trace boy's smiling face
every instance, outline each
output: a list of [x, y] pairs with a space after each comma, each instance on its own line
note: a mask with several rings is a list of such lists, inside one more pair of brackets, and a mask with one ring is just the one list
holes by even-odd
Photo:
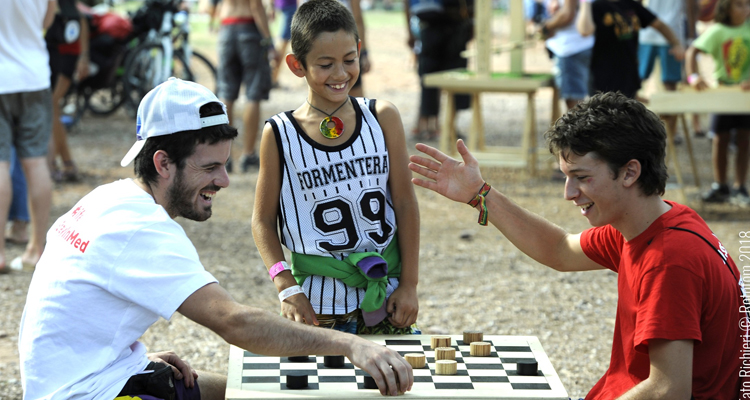
[[306, 58], [307, 67], [305, 71], [305, 77], [313, 97], [309, 100], [321, 104], [327, 102], [338, 104], [347, 99], [349, 92], [359, 76], [360, 71], [358, 53], [358, 44], [353, 34], [346, 33], [343, 29], [335, 32], [323, 32], [315, 39]]
[[604, 161], [597, 158], [591, 153], [581, 156], [571, 153], [565, 158], [559, 156], [560, 168], [566, 176], [565, 193], [565, 199], [572, 201], [581, 210], [581, 214], [586, 217], [592, 226], [603, 226], [607, 224], [617, 225], [623, 217], [624, 203], [623, 175], [621, 171], [616, 178], [608, 164]]

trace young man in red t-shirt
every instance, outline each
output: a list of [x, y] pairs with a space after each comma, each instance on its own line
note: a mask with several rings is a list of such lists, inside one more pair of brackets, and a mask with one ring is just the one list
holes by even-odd
[[566, 176], [565, 198], [575, 203], [593, 227], [579, 234], [572, 234], [515, 204], [483, 181], [477, 162], [461, 140], [456, 146], [464, 161], [460, 162], [429, 146], [418, 144], [417, 149], [432, 157], [411, 156], [410, 168], [428, 179], [414, 178], [413, 182], [453, 200], [468, 203], [480, 210], [480, 223], [490, 221], [518, 248], [539, 262], [559, 271], [582, 271], [608, 268], [618, 273], [618, 308], [609, 369], [589, 393], [587, 399], [641, 398], [686, 399], [738, 399], [744, 333], [738, 326], [743, 299], [739, 271], [725, 249], [697, 213], [685, 206], [661, 199], [667, 178], [665, 159], [665, 131], [659, 118], [639, 103], [620, 94], [605, 93], [596, 95], [572, 109], [546, 133], [549, 148], [559, 159], [561, 169]]

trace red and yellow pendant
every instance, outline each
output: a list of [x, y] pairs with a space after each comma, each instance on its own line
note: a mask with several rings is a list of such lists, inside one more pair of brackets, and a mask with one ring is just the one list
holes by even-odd
[[[321, 121], [319, 128], [320, 131], [323, 136], [329, 139], [335, 139], [341, 136], [344, 132], [344, 126], [343, 121], [339, 118], [335, 116], [328, 116]], [[330, 126], [330, 123], [333, 123], [333, 127]]]

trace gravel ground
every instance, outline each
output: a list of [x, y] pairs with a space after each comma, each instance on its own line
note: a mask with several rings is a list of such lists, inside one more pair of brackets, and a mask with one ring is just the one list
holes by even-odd
[[[616, 274], [606, 271], [562, 274], [540, 265], [513, 247], [496, 228], [477, 226], [475, 210], [451, 202], [431, 192], [416, 187], [422, 219], [419, 326], [428, 334], [457, 334], [466, 329], [483, 330], [486, 334], [538, 336], [571, 397], [583, 397], [608, 367], [616, 305]], [[215, 197], [214, 217], [203, 223], [179, 220], [196, 246], [205, 266], [238, 301], [272, 311], [279, 309], [274, 286], [270, 283], [252, 238], [250, 223], [257, 173], [239, 174], [231, 174], [231, 187]], [[58, 185], [53, 194], [52, 221], [71, 207], [81, 197], [100, 184], [133, 175], [130, 169], [119, 168], [119, 160], [133, 142], [134, 123], [122, 112], [106, 119], [88, 118], [70, 134], [70, 143], [84, 178], [78, 183]], [[418, 85], [402, 25], [374, 22], [370, 34], [373, 71], [365, 77], [365, 91], [370, 97], [391, 100], [400, 110], [408, 136], [417, 118]], [[542, 172], [534, 178], [523, 170], [483, 167], [485, 179], [519, 203], [572, 232], [587, 228], [587, 223], [574, 206], [562, 199], [562, 183], [551, 181], [550, 169], [540, 164]], [[172, 349], [190, 361], [195, 368], [226, 374], [229, 346], [209, 330], [195, 324], [178, 314], [169, 321], [159, 321], [141, 339], [153, 351]], [[22, 272], [0, 276], [0, 395], [0, 400], [21, 399], [17, 346], [18, 326], [32, 272]], [[483, 106], [488, 143], [519, 144], [526, 100], [521, 95], [485, 95]], [[697, 200], [699, 190], [692, 186], [685, 188], [691, 205], [697, 208], [736, 260], [739, 252], [738, 231], [750, 229], [750, 212], [728, 206], [701, 207]], [[285, 71], [281, 77], [282, 88], [273, 92], [270, 101], [262, 105], [264, 116], [297, 107], [303, 101], [304, 83]], [[701, 139], [694, 144], [704, 191], [710, 179], [710, 153], [708, 140]], [[551, 92], [542, 90], [537, 98], [539, 135], [549, 122]], [[528, 69], [545, 71], [550, 65], [541, 47], [529, 50], [526, 63]], [[467, 132], [470, 118], [465, 113], [458, 116], [459, 131]], [[672, 177], [665, 198], [680, 200]], [[20, 254], [23, 248], [8, 244], [8, 260]], [[678, 148], [683, 166], [688, 166], [683, 144]], [[502, 55], [495, 60], [496, 70], [504, 67]], [[692, 182], [692, 175], [685, 173], [686, 182]], [[503, 35], [503, 24], [494, 29]], [[413, 151], [414, 140], [407, 142]], [[239, 142], [234, 153], [239, 156]]]

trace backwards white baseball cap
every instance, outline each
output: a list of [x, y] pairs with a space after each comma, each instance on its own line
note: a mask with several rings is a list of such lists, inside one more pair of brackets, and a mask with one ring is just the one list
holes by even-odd
[[[137, 140], [121, 161], [121, 166], [125, 167], [131, 163], [140, 152], [148, 138], [165, 135], [169, 135], [177, 132], [197, 130], [207, 127], [229, 123], [225, 105], [208, 89], [201, 85], [193, 82], [170, 77], [167, 81], [160, 84], [146, 94], [140, 103], [137, 112], [136, 132]], [[218, 115], [200, 118], [200, 109], [203, 105], [214, 102], [221, 104], [224, 113]]]

